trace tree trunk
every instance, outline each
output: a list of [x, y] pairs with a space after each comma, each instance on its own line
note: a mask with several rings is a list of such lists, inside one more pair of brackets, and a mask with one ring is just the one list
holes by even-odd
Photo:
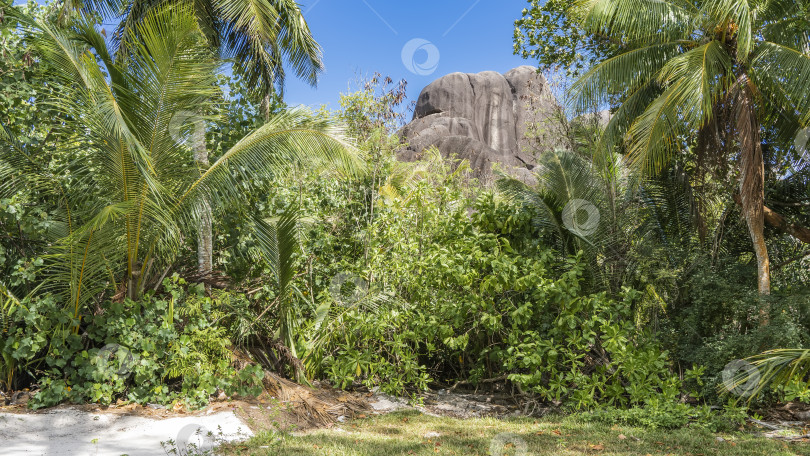
[[761, 295], [770, 295], [770, 262], [764, 235], [764, 224], [761, 218], [752, 213], [750, 208], [745, 211], [745, 217], [753, 243], [755, 253], [757, 258], [758, 272], [758, 290]]
[[271, 98], [270, 93], [265, 93], [262, 100], [261, 106], [264, 116], [265, 123], [266, 122], [268, 122], [270, 117], [271, 103]]
[[[198, 272], [203, 279], [211, 275], [213, 268], [213, 244], [212, 221], [212, 210], [208, 201], [203, 201], [199, 217], [197, 250], [198, 258]], [[209, 164], [208, 153], [205, 140], [205, 126], [202, 120], [195, 122], [193, 143], [194, 154], [194, 158], [201, 170], [208, 168]]]
[[[764, 163], [760, 137], [760, 127], [757, 117], [747, 75], [743, 74], [738, 79], [738, 88], [736, 110], [737, 132], [740, 145], [740, 166], [741, 170], [740, 193], [743, 215], [746, 221], [753, 244], [758, 266], [758, 286], [759, 294], [764, 297], [770, 294], [770, 265], [768, 252], [764, 234]], [[764, 301], [760, 310], [760, 324], [766, 324], [768, 320], [768, 310]]]

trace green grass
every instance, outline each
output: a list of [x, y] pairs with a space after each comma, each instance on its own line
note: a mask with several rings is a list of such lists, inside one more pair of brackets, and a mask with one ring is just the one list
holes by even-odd
[[[218, 453], [229, 456], [246, 455], [313, 456], [318, 455], [341, 456], [457, 455], [472, 456], [499, 455], [532, 456], [601, 455], [605, 456], [634, 455], [724, 456], [741, 456], [756, 455], [769, 456], [810, 455], [810, 445], [801, 443], [787, 443], [758, 438], [745, 434], [714, 434], [698, 429], [658, 430], [587, 423], [575, 417], [540, 419], [525, 419], [501, 420], [488, 418], [464, 420], [431, 417], [414, 412], [404, 412], [358, 420], [338, 426], [344, 431], [319, 430], [298, 435], [283, 435], [269, 432], [260, 434], [245, 444], [225, 446]], [[424, 437], [429, 433], [439, 433], [440, 437]], [[717, 441], [719, 435], [725, 441]]]

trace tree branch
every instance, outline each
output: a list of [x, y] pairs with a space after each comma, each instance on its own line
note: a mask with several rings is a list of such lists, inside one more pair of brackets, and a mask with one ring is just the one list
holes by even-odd
[[[789, 235], [804, 243], [810, 244], [810, 229], [801, 226], [787, 221], [784, 217], [766, 206], [763, 206], [763, 210], [766, 222], [781, 232]], [[737, 204], [741, 206], [741, 199], [739, 195], [735, 195], [734, 199]]]
[[775, 267], [771, 270], [776, 271], [794, 262], [802, 260], [807, 257], [810, 256], [810, 250], [808, 250], [801, 254], [793, 257], [775, 266]]
[[770, 203], [777, 206], [788, 207], [810, 207], [810, 201], [800, 202], [781, 202], [773, 200], [771, 200]]

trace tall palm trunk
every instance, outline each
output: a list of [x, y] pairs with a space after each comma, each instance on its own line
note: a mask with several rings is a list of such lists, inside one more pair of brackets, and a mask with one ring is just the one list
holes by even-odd
[[[740, 193], [743, 215], [746, 221], [753, 244], [758, 266], [758, 287], [760, 295], [770, 295], [770, 263], [764, 233], [764, 163], [760, 137], [760, 126], [755, 111], [754, 102], [747, 75], [743, 74], [738, 79], [738, 88], [736, 108], [737, 132], [740, 145], [740, 162], [741, 172]], [[767, 309], [761, 309], [761, 316], [765, 316]]]
[[[200, 212], [198, 230], [197, 255], [198, 255], [198, 272], [202, 278], [206, 278], [212, 273], [213, 267], [213, 244], [212, 221], [212, 210], [209, 202], [204, 200]], [[209, 164], [208, 152], [206, 147], [204, 121], [195, 122], [194, 133], [194, 158], [201, 170], [208, 168]]]

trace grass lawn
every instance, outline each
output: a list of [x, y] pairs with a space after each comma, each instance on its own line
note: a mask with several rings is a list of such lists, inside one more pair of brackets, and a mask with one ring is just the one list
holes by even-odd
[[340, 425], [340, 430], [319, 430], [299, 435], [260, 434], [247, 443], [222, 447], [218, 453], [229, 456], [240, 455], [308, 456], [323, 455], [345, 456], [454, 455], [475, 456], [496, 455], [521, 456], [560, 455], [620, 455], [737, 456], [758, 455], [769, 456], [810, 455], [810, 444], [779, 442], [741, 434], [729, 435], [718, 435], [694, 429], [657, 430], [586, 423], [574, 417], [541, 419], [516, 419], [512, 420], [484, 419], [463, 420], [431, 417], [415, 412], [403, 412], [357, 420]]

